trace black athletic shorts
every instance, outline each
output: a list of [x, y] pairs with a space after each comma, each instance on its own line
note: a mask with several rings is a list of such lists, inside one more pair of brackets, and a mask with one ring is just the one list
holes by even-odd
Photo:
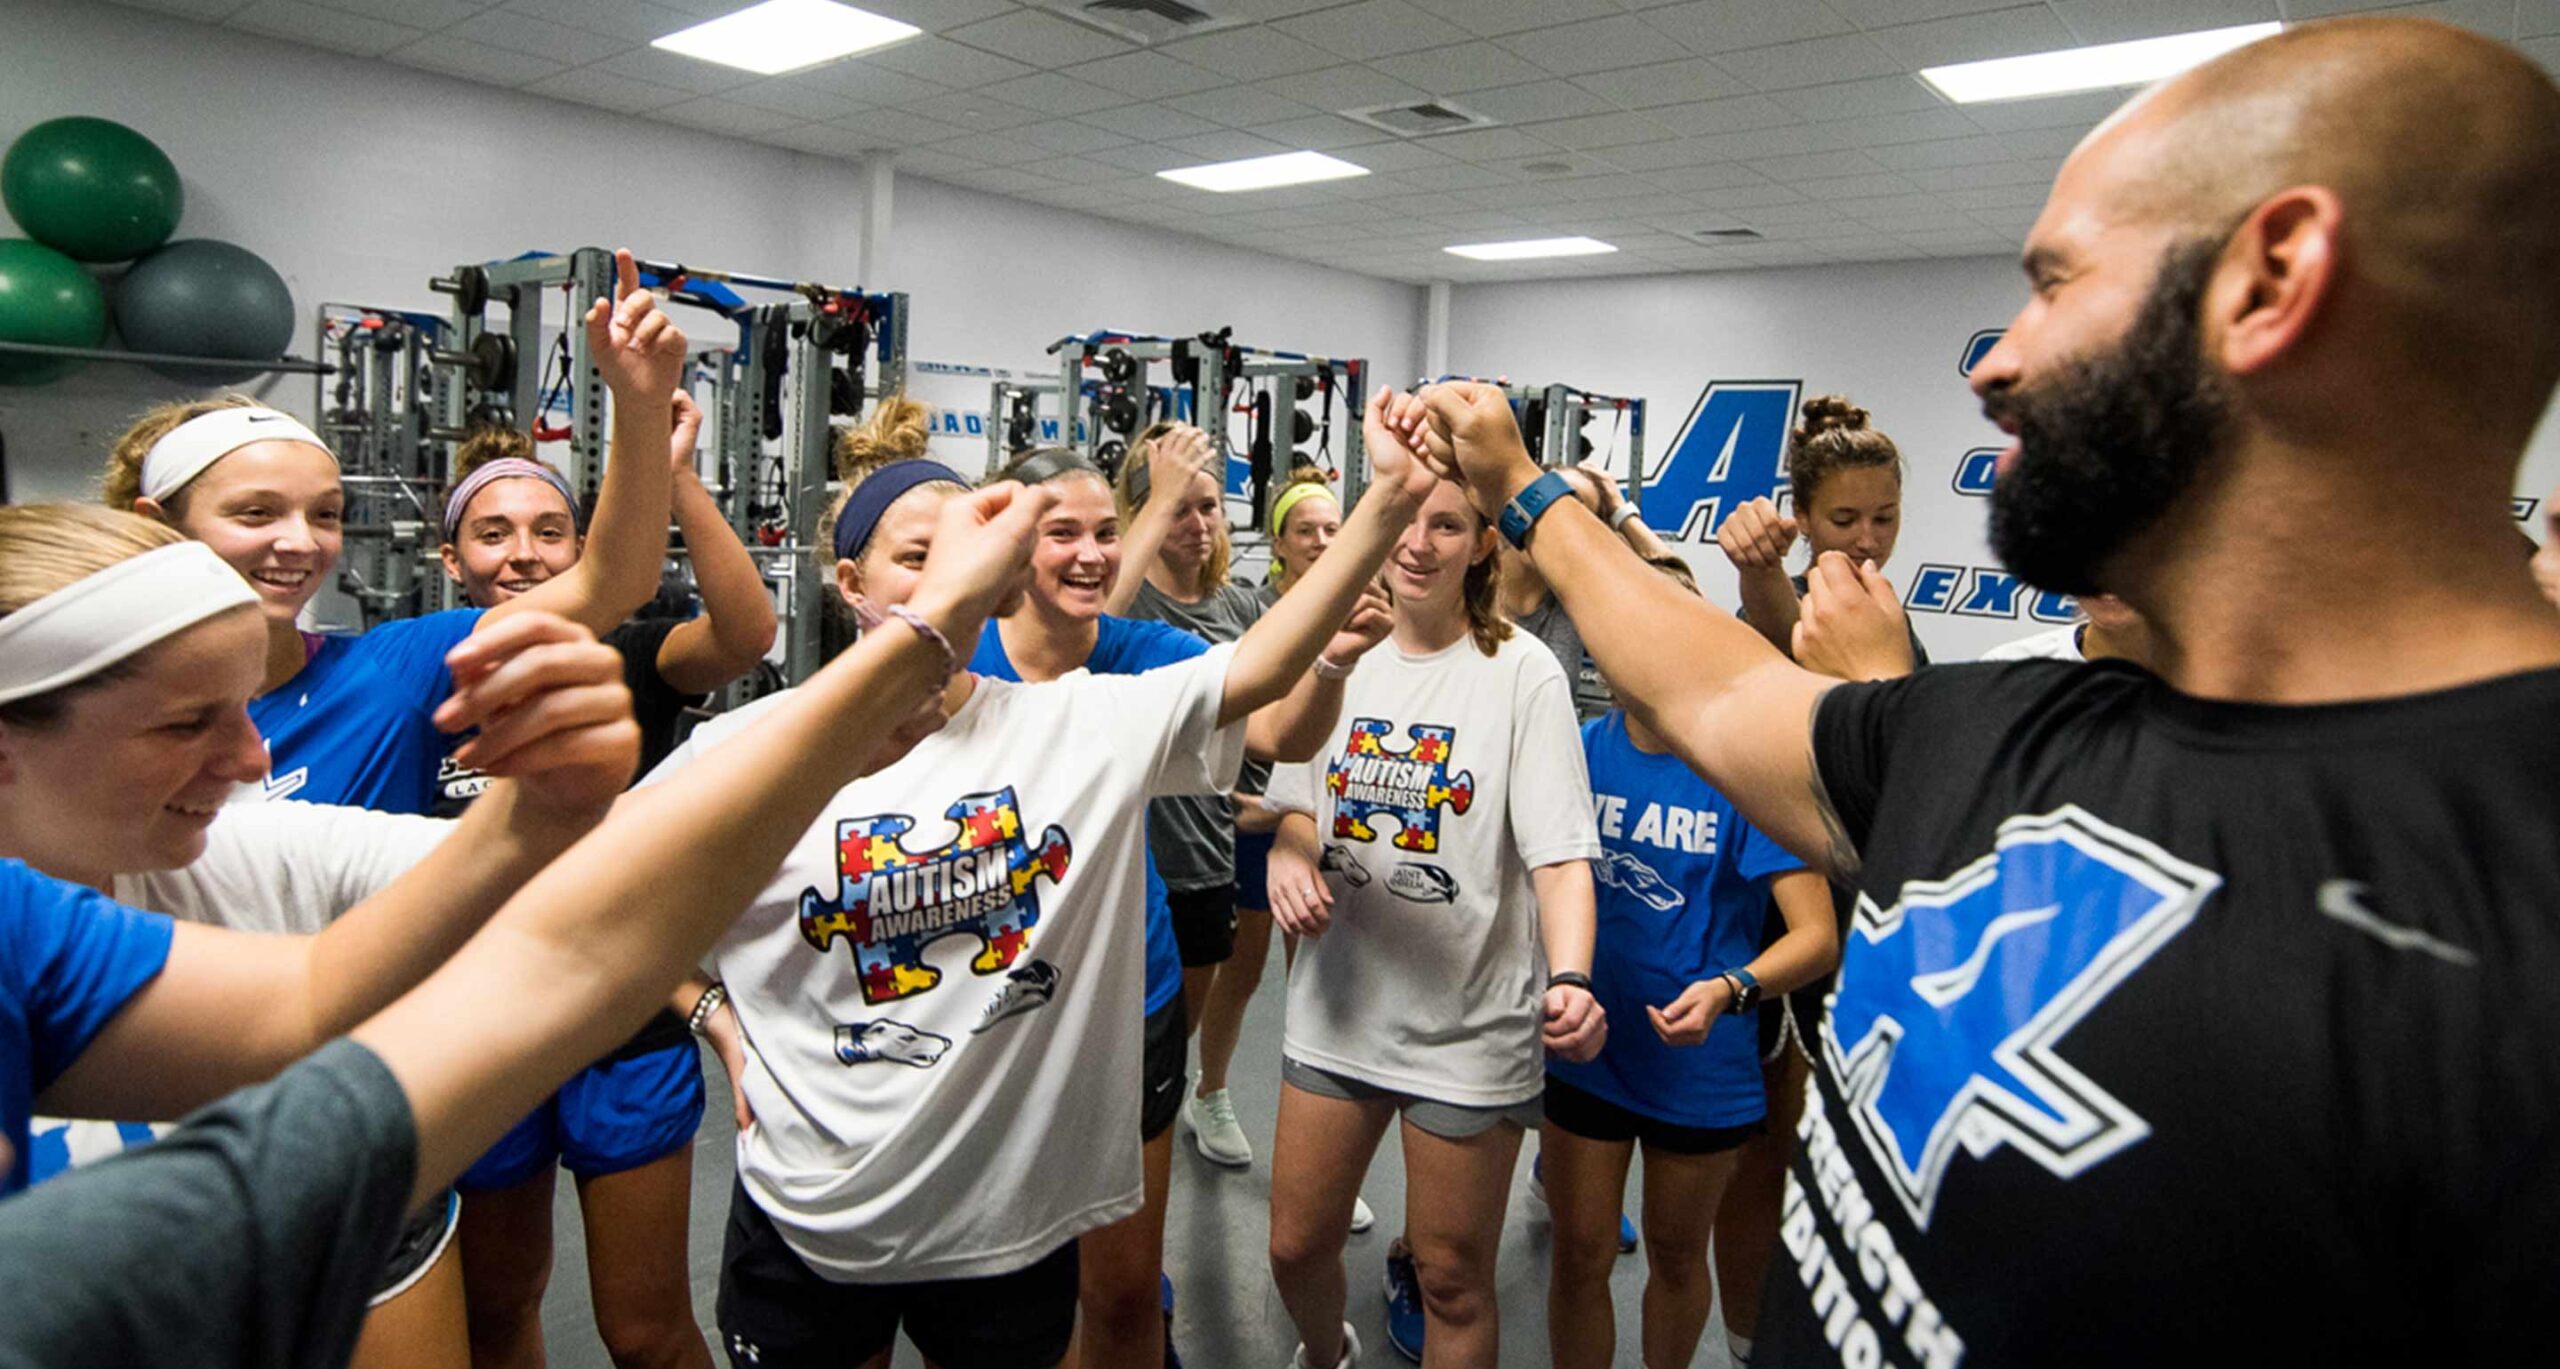
[[1679, 1155], [1707, 1155], [1738, 1148], [1765, 1129], [1762, 1120], [1731, 1127], [1698, 1127], [1681, 1125], [1646, 1116], [1574, 1086], [1550, 1075], [1545, 1083], [1544, 1106], [1546, 1122], [1580, 1138], [1609, 1142], [1640, 1141], [1645, 1147]]
[[808, 1268], [740, 1184], [734, 1187], [724, 1243], [716, 1318], [732, 1369], [840, 1369], [859, 1364], [890, 1346], [900, 1329], [924, 1356], [943, 1369], [1048, 1369], [1065, 1357], [1074, 1328], [1079, 1282], [1077, 1242], [1072, 1239], [1025, 1269], [988, 1277], [894, 1284], [848, 1284], [829, 1281]]
[[1165, 1006], [1145, 1019], [1143, 1057], [1142, 1142], [1151, 1141], [1172, 1127], [1179, 1112], [1187, 1073], [1188, 1032], [1185, 999], [1179, 991]]
[[1235, 884], [1224, 884], [1195, 890], [1169, 889], [1170, 916], [1181, 963], [1187, 969], [1224, 964], [1234, 953], [1237, 925]]

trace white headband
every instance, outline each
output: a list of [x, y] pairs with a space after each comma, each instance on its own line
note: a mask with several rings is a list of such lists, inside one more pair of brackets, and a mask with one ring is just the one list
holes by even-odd
[[181, 423], [154, 443], [143, 460], [139, 494], [159, 502], [184, 486], [220, 458], [241, 447], [260, 441], [281, 440], [306, 442], [329, 454], [328, 444], [300, 421], [280, 411], [255, 406], [217, 409]]
[[0, 704], [70, 685], [222, 611], [259, 602], [248, 581], [204, 544], [191, 540], [155, 549], [102, 570], [0, 617]]

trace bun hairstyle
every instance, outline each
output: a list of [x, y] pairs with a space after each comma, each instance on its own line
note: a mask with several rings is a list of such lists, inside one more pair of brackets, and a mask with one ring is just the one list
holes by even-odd
[[[161, 404], [145, 412], [115, 441], [102, 482], [101, 501], [111, 509], [131, 511], [140, 495], [143, 462], [153, 446], [175, 428], [195, 418], [224, 409], [262, 407], [261, 402], [245, 395], [225, 394], [213, 398]], [[187, 491], [183, 487], [172, 495], [172, 513], [184, 499]]]
[[899, 394], [881, 397], [869, 418], [859, 425], [838, 430], [834, 448], [835, 478], [849, 483], [863, 473], [893, 461], [926, 457], [931, 430], [931, 411], [926, 405]]
[[[164, 523], [139, 515], [80, 502], [0, 506], [0, 618], [134, 557], [186, 540], [183, 535]], [[137, 653], [60, 688], [0, 704], [0, 725], [37, 731], [58, 724], [72, 699], [80, 692], [130, 676], [140, 658]], [[207, 402], [199, 406], [203, 411], [230, 406]], [[160, 433], [184, 418], [160, 426]]]
[[[1148, 426], [1131, 441], [1113, 487], [1124, 529], [1133, 521], [1144, 502], [1139, 490], [1140, 481], [1146, 478], [1147, 454], [1151, 444], [1169, 434], [1178, 424], [1160, 421]], [[1232, 544], [1227, 527], [1222, 498], [1220, 514], [1215, 520], [1212, 547], [1199, 572], [1196, 590], [1210, 590], [1226, 583], [1232, 562]], [[1154, 490], [1144, 492], [1151, 497]]]
[[475, 428], [454, 448], [449, 479], [456, 484], [482, 466], [500, 459], [536, 460], [534, 444], [529, 435], [504, 426], [487, 425]]
[[1843, 470], [1885, 467], [1893, 468], [1899, 481], [1903, 471], [1902, 459], [1892, 439], [1869, 425], [1869, 410], [1852, 404], [1845, 395], [1831, 394], [1808, 399], [1801, 404], [1801, 422], [1791, 434], [1787, 457], [1787, 469], [1795, 506], [1800, 514], [1816, 506], [1816, 490], [1832, 475]]

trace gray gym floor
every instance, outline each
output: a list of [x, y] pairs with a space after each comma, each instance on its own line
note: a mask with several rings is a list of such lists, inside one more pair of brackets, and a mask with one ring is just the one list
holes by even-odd
[[[1277, 1100], [1282, 993], [1277, 951], [1250, 1011], [1231, 1083], [1241, 1120], [1258, 1151], [1253, 1169], [1227, 1170], [1203, 1162], [1178, 1123], [1166, 1242], [1166, 1266], [1177, 1288], [1176, 1345], [1190, 1369], [1286, 1369], [1295, 1338], [1269, 1279], [1267, 1262], [1268, 1146]], [[1534, 1138], [1524, 1145], [1502, 1244], [1499, 1272], [1504, 1369], [1548, 1365], [1545, 1311], [1547, 1244], [1544, 1220], [1532, 1220], [1525, 1186]], [[726, 1077], [706, 1051], [709, 1103], [696, 1154], [691, 1260], [697, 1314], [708, 1335], [716, 1336], [713, 1312], [719, 1253], [732, 1175], [733, 1129]], [[1380, 1283], [1385, 1252], [1404, 1199], [1402, 1160], [1390, 1131], [1362, 1193], [1380, 1217], [1372, 1232], [1352, 1237], [1346, 1254], [1351, 1280], [1350, 1316], [1364, 1344], [1363, 1369], [1392, 1369], [1407, 1363], [1385, 1343]], [[573, 1185], [563, 1178], [555, 1228], [561, 1239], [544, 1310], [551, 1364], [559, 1369], [609, 1369], [586, 1298], [585, 1265]], [[1619, 1329], [1616, 1365], [1639, 1366], [1636, 1327], [1644, 1264], [1640, 1253], [1622, 1258], [1612, 1282]], [[1694, 1364], [1702, 1369], [1722, 1369], [1728, 1363], [1720, 1314], [1711, 1321]], [[916, 1369], [920, 1362], [902, 1341], [896, 1369]]]

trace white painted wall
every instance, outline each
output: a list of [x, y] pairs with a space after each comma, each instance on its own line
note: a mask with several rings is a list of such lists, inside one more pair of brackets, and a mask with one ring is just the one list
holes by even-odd
[[[117, 119], [153, 137], [179, 165], [188, 198], [179, 236], [227, 238], [263, 255], [289, 280], [303, 324], [295, 350], [309, 355], [313, 314], [323, 300], [445, 311], [425, 281], [459, 263], [596, 243], [701, 265], [912, 293], [914, 355], [946, 362], [1032, 368], [1056, 336], [1102, 326], [1182, 334], [1234, 323], [1239, 340], [1265, 346], [1374, 358], [1386, 374], [1409, 375], [1417, 364], [1421, 289], [901, 176], [882, 280], [860, 281], [864, 167], [113, 6], [52, 0], [0, 0], [0, 145], [42, 119], [77, 113]], [[137, 367], [93, 365], [66, 382], [0, 392], [14, 498], [76, 497], [87, 493], [109, 443], [134, 411], [187, 390]], [[283, 407], [308, 414], [314, 394], [309, 377], [281, 377], [252, 386]], [[928, 392], [934, 401], [982, 408], [982, 384]], [[688, 326], [707, 336], [725, 325], [688, 312]]]
[[[1460, 287], [1455, 293], [1450, 324], [1450, 362], [1460, 372], [1541, 384], [1562, 381], [1606, 393], [1644, 397], [1652, 410], [1645, 444], [1649, 476], [1658, 480], [1693, 405], [1710, 381], [1801, 380], [1808, 395], [1841, 390], [1873, 412], [1875, 424], [1895, 438], [1909, 465], [1904, 532], [1886, 573], [1908, 597], [1922, 565], [1996, 567], [1984, 541], [1985, 503], [1952, 489], [1959, 463], [1968, 450], [2001, 444], [1959, 375], [1959, 359], [1973, 334], [2005, 326], [2024, 296], [2014, 261], [1985, 259]], [[2040, 629], [2021, 594], [2010, 618], [1915, 611], [1916, 627], [1936, 659], [1969, 659], [1990, 645]], [[2539, 536], [2542, 501], [2560, 480], [2560, 423], [2547, 414], [2519, 477], [2518, 495], [2536, 501], [2527, 528]], [[1734, 576], [1709, 539], [1683, 544], [1711, 597], [1734, 604]], [[1607, 429], [1596, 424], [1591, 435], [1605, 446]], [[1963, 606], [1971, 572], [1953, 600]]]

